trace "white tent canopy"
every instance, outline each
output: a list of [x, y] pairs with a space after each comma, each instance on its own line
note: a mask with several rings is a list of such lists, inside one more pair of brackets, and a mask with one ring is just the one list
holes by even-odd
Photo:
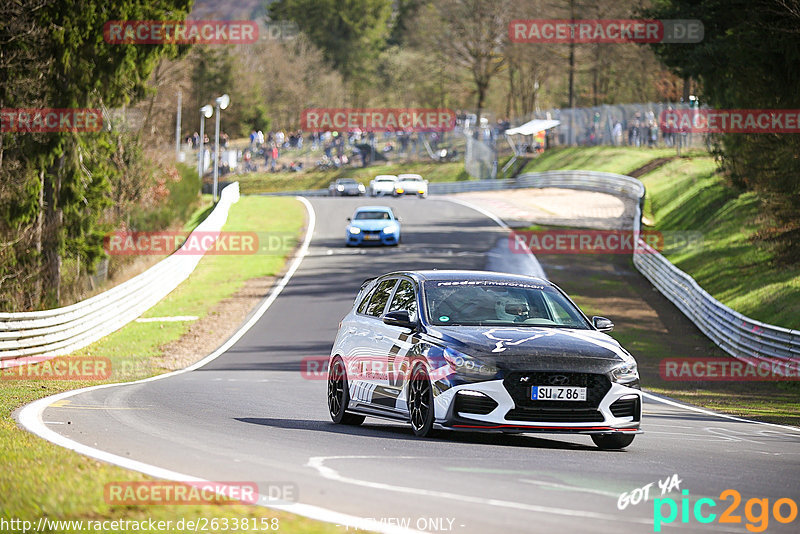
[[533, 135], [539, 132], [544, 131], [559, 125], [561, 121], [555, 120], [542, 120], [534, 119], [518, 127], [512, 128], [505, 131], [505, 135]]

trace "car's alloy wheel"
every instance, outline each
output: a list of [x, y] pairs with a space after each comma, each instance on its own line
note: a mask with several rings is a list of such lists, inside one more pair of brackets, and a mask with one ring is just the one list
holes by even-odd
[[415, 435], [422, 437], [427, 436], [431, 433], [433, 425], [434, 419], [433, 394], [431, 382], [427, 372], [423, 365], [418, 365], [414, 369], [411, 375], [409, 387], [408, 403], [410, 422]]
[[617, 433], [615, 434], [605, 434], [591, 435], [592, 441], [600, 448], [606, 450], [617, 450], [622, 449], [631, 444], [635, 436], [628, 434]]
[[344, 363], [340, 357], [336, 357], [333, 361], [329, 370], [328, 377], [328, 391], [327, 396], [329, 411], [332, 420], [337, 424], [354, 425], [359, 425], [365, 420], [365, 416], [347, 413], [346, 408], [349, 403], [349, 392], [348, 385]]

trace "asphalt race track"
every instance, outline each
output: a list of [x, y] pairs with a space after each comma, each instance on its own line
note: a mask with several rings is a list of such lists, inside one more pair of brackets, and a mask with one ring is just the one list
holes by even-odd
[[[681, 513], [664, 531], [746, 533], [745, 502], [752, 498], [769, 498], [770, 513], [775, 500], [786, 497], [800, 503], [800, 431], [727, 418], [647, 399], [642, 434], [624, 452], [604, 452], [594, 447], [588, 436], [444, 434], [432, 439], [415, 439], [409, 427], [370, 418], [360, 428], [339, 427], [330, 422], [326, 405], [326, 382], [301, 377], [300, 362], [305, 357], [328, 356], [340, 318], [346, 313], [362, 280], [391, 270], [433, 268], [483, 269], [504, 233], [490, 218], [465, 206], [434, 198], [385, 200], [326, 198], [312, 200], [317, 222], [309, 251], [285, 289], [258, 321], [231, 349], [199, 369], [158, 380], [93, 390], [63, 399], [41, 413], [47, 428], [73, 441], [132, 460], [212, 481], [258, 482], [262, 496], [272, 487], [290, 485], [297, 502], [358, 517], [375, 519], [389, 531], [403, 523], [415, 531], [587, 533], [653, 532], [653, 499], [662, 497], [657, 482], [677, 473], [691, 506], [703, 496], [718, 502], [716, 508], [703, 507], [703, 514], [717, 513], [717, 520], [703, 525], [689, 512], [687, 523], [680, 524]], [[346, 249], [343, 245], [345, 219], [355, 206], [376, 203], [394, 206], [403, 221], [403, 242], [396, 248]], [[743, 500], [733, 514], [741, 523], [719, 523], [719, 515], [732, 503], [719, 498], [726, 488], [739, 491]], [[619, 495], [651, 483], [649, 501], [617, 510]], [[770, 514], [767, 532], [797, 532], [800, 519], [782, 525]], [[680, 505], [681, 494], [676, 489], [670, 496]]]

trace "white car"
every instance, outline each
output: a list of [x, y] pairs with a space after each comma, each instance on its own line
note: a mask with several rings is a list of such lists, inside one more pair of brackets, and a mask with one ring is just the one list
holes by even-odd
[[398, 180], [398, 177], [394, 175], [378, 175], [369, 183], [369, 190], [370, 196], [380, 196], [392, 194], [394, 193], [394, 187]]
[[420, 174], [400, 174], [397, 181], [394, 186], [393, 195], [397, 196], [413, 194], [423, 198], [427, 196], [428, 192], [428, 181], [423, 179]]

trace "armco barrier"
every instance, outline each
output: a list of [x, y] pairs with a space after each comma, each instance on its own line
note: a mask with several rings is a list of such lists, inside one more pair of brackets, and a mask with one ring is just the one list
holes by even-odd
[[[173, 254], [139, 275], [105, 292], [66, 307], [36, 312], [0, 313], [0, 367], [16, 365], [24, 357], [48, 358], [67, 354], [93, 343], [135, 319], [166, 296], [191, 274], [202, 257], [198, 254]], [[227, 219], [230, 206], [239, 200], [239, 183], [233, 183], [222, 190], [219, 202], [209, 216], [196, 228], [194, 232], [216, 232], [221, 230]]]
[[[765, 324], [744, 316], [719, 302], [702, 289], [693, 278], [676, 267], [642, 240], [638, 238], [632, 263], [660, 292], [680, 309], [700, 330], [725, 351], [738, 359], [771, 361], [800, 360], [800, 331]], [[644, 185], [637, 179], [627, 176], [609, 173], [576, 170], [572, 171], [554, 171], [522, 174], [514, 179], [457, 181], [453, 182], [438, 182], [429, 184], [430, 195], [525, 188], [566, 188], [606, 193], [629, 198], [635, 200], [637, 205], [633, 223], [635, 233], [640, 230], [641, 211], [645, 193]], [[313, 190], [303, 192], [283, 193], [314, 196], [327, 195], [327, 190]]]

